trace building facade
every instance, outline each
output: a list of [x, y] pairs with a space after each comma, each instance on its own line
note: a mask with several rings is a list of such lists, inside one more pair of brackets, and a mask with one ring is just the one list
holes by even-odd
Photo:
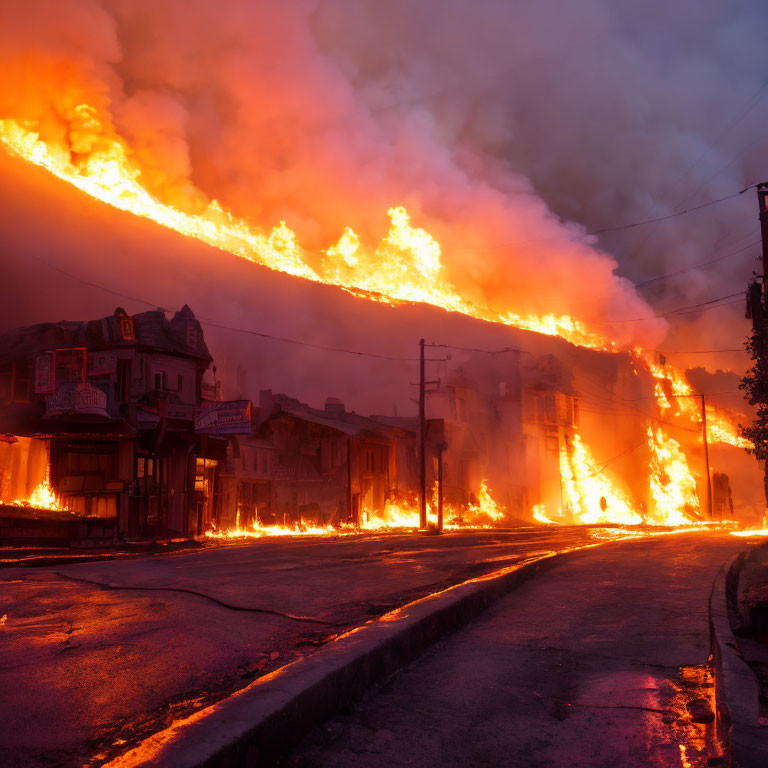
[[112, 521], [116, 536], [149, 538], [183, 536], [202, 532], [214, 515], [217, 462], [225, 457], [225, 442], [195, 431], [195, 421], [203, 405], [203, 377], [212, 362], [201, 327], [187, 305], [169, 319], [162, 309], [130, 315], [119, 307], [112, 316], [92, 321], [42, 324], [13, 331], [0, 337], [0, 432], [16, 439], [0, 447], [0, 465], [3, 469], [0, 501], [7, 505], [15, 501], [28, 501], [31, 510], [37, 502], [32, 496], [40, 485], [46, 485], [62, 507], [82, 517]]

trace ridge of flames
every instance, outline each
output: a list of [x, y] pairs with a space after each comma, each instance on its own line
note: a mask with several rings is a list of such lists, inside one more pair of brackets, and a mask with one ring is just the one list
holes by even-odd
[[[65, 129], [57, 142], [42, 139], [40, 121], [0, 120], [0, 142], [11, 153], [46, 170], [98, 200], [265, 267], [315, 282], [335, 285], [355, 295], [390, 304], [422, 302], [480, 319], [562, 338], [578, 346], [607, 351], [619, 351], [618, 345], [571, 316], [551, 314], [539, 316], [479, 306], [464, 299], [443, 273], [441, 246], [428, 231], [413, 226], [406, 208], [397, 206], [389, 208], [390, 229], [372, 253], [364, 247], [357, 233], [347, 226], [336, 244], [329, 246], [314, 267], [291, 229], [282, 221], [266, 235], [213, 200], [201, 203], [202, 193], [195, 189], [195, 212], [184, 211], [158, 200], [142, 183], [140, 170], [132, 158], [130, 147], [116, 132], [110, 121], [88, 103], [61, 109]], [[602, 522], [608, 515], [612, 522], [643, 522], [643, 518], [633, 507], [628, 495], [616, 487], [597, 465], [578, 434], [561, 456], [564, 501], [581, 522]], [[698, 507], [690, 497], [695, 485], [680, 446], [663, 432], [647, 427], [652, 457], [651, 493], [655, 502], [651, 516], [668, 521], [687, 519]], [[654, 377], [656, 401], [662, 414], [671, 413], [701, 424], [692, 388], [683, 373], [668, 366], [657, 366], [643, 350], [635, 350], [635, 356]], [[740, 436], [727, 415], [710, 406], [707, 412], [707, 439], [747, 449], [752, 443]], [[392, 520], [412, 519], [413, 511], [408, 505], [391, 509], [383, 516]], [[53, 496], [42, 493], [43, 504], [61, 504]], [[384, 527], [372, 516], [370, 526]], [[683, 483], [673, 494], [670, 487], [676, 483]], [[543, 509], [534, 511], [549, 520]], [[600, 499], [605, 499], [606, 509], [601, 509]]]
[[359, 296], [391, 304], [406, 302], [426, 303], [480, 319], [563, 338], [577, 345], [598, 349], [616, 349], [616, 345], [571, 316], [551, 314], [539, 317], [477, 306], [462, 298], [457, 290], [442, 274], [441, 246], [426, 230], [411, 226], [409, 213], [401, 205], [389, 208], [390, 229], [373, 253], [366, 252], [356, 232], [347, 226], [337, 243], [327, 248], [318, 268], [312, 267], [295, 234], [283, 221], [266, 235], [213, 200], [193, 214], [158, 201], [141, 183], [140, 170], [131, 163], [130, 150], [92, 106], [80, 103], [66, 116], [69, 124], [66, 140], [57, 145], [45, 143], [35, 121], [0, 120], [0, 142], [13, 154], [43, 168], [87, 194], [111, 206], [151, 220], [177, 232], [266, 267], [315, 282], [335, 285]]
[[[400, 529], [417, 531], [420, 527], [420, 512], [417, 498], [398, 500], [389, 499], [381, 513], [364, 510], [357, 526], [347, 522], [339, 525], [319, 525], [301, 520], [289, 525], [263, 525], [257, 518], [250, 526], [242, 527], [240, 523], [240, 510], [236, 514], [235, 528], [210, 531], [205, 536], [215, 539], [261, 538], [265, 536], [310, 535], [346, 535], [358, 532]], [[465, 506], [444, 505], [444, 530], [454, 530], [469, 528], [490, 528], [504, 519], [506, 512], [493, 498], [487, 485], [487, 481], [482, 479], [477, 494], [477, 503], [471, 503]], [[438, 487], [436, 483], [432, 490], [432, 497], [427, 503], [427, 528], [437, 526], [437, 501]]]

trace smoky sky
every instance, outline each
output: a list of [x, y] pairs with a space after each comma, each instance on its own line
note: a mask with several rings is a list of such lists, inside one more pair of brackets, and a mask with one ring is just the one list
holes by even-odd
[[[758, 231], [753, 193], [657, 224], [589, 238], [584, 232], [662, 216], [732, 193], [768, 174], [762, 125], [768, 110], [768, 94], [761, 89], [768, 74], [768, 10], [757, 0], [691, 0], [635, 2], [628, 0], [539, 0], [533, 4], [503, 0], [313, 0], [209, 3], [202, 0], [3, 0], [0, 4], [0, 117], [32, 121], [46, 140], [85, 155], [95, 140], [72, 121], [73, 107], [88, 102], [109, 118], [104, 130], [126, 141], [144, 184], [163, 201], [193, 211], [214, 199], [267, 229], [285, 219], [311, 254], [321, 252], [350, 224], [371, 244], [386, 234], [386, 208], [401, 204], [441, 242], [446, 276], [467, 299], [520, 312], [574, 314], [624, 342], [705, 349], [738, 346], [746, 331], [741, 305], [672, 317], [669, 337], [664, 320], [634, 320], [741, 290], [756, 264]], [[631, 285], [726, 255], [717, 262], [636, 288]]]

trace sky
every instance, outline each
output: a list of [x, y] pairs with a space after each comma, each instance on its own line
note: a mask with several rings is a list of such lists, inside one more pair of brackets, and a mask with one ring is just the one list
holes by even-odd
[[[739, 348], [748, 330], [740, 300], [717, 309], [642, 320], [681, 307], [739, 293], [759, 263], [755, 192], [736, 193], [768, 174], [762, 125], [768, 111], [768, 9], [757, 0], [648, 0], [540, 0], [534, 4], [496, 0], [313, 0], [210, 3], [203, 0], [1, 0], [0, 5], [0, 118], [28, 122], [50, 143], [80, 161], [115, 136], [125, 144], [144, 186], [162, 202], [195, 213], [214, 200], [266, 231], [283, 220], [295, 231], [313, 268], [322, 273], [324, 252], [351, 225], [372, 252], [387, 231], [389, 207], [406, 205], [415, 226], [426, 229], [441, 244], [441, 274], [466, 300], [514, 312], [571, 314], [622, 342], [670, 351]], [[730, 199], [662, 222], [592, 235], [586, 234], [665, 216], [723, 197]], [[715, 354], [702, 361], [710, 368], [745, 366], [742, 354]], [[97, 130], [82, 120], [76, 108], [86, 102], [101, 116]], [[83, 250], [68, 266], [90, 268]], [[3, 226], [10, 233], [18, 216], [9, 212]], [[389, 266], [375, 256], [366, 271]], [[681, 365], [699, 364], [702, 358], [684, 355]], [[218, 297], [226, 299], [226, 279]]]

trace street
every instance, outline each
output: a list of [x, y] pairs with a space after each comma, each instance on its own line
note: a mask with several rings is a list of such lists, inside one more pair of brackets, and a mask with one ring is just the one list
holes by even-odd
[[541, 574], [511, 593], [472, 624], [432, 648], [426, 655], [388, 681], [350, 713], [315, 730], [296, 751], [280, 760], [282, 766], [345, 768], [349, 766], [372, 768], [493, 765], [532, 768], [594, 768], [655, 766], [697, 768], [720, 753], [711, 745], [712, 725], [694, 722], [693, 717], [706, 720], [706, 703], [713, 693], [706, 664], [709, 653], [708, 600], [714, 575], [728, 556], [743, 546], [729, 536], [698, 534], [612, 544], [588, 551]]
[[350, 536], [337, 538], [297, 537], [273, 538], [179, 554], [51, 567], [2, 569], [0, 597], [0, 687], [0, 764], [7, 766], [96, 764], [167, 724], [248, 684], [256, 677], [310, 652], [346, 629], [432, 591], [508, 565], [528, 556], [593, 543], [603, 529], [576, 528], [454, 532], [439, 536], [393, 534]]

